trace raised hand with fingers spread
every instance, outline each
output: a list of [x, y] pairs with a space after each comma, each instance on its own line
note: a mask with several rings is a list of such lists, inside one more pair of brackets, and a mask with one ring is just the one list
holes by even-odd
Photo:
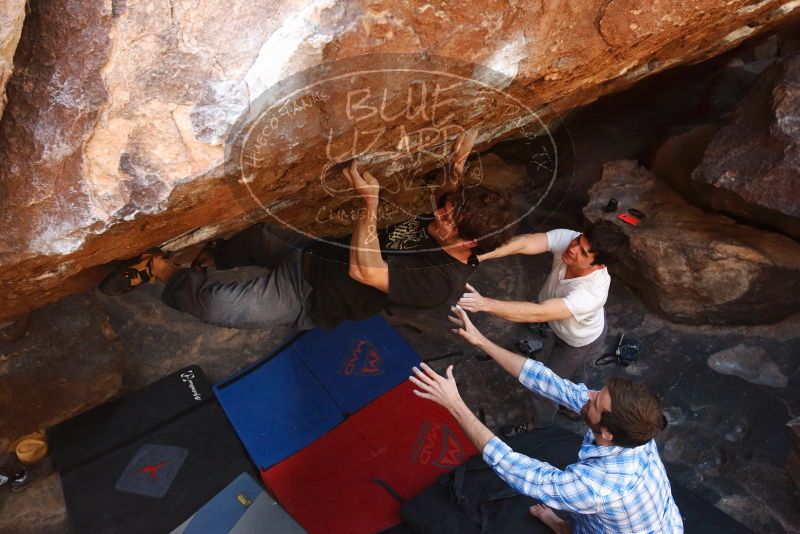
[[419, 364], [421, 368], [413, 367], [414, 376], [410, 376], [409, 380], [419, 389], [413, 392], [418, 396], [435, 402], [450, 412], [478, 450], [482, 450], [493, 436], [492, 432], [478, 419], [466, 405], [459, 394], [453, 374], [453, 366], [451, 365], [446, 369], [445, 376], [440, 375], [423, 362]]
[[479, 347], [485, 344], [488, 340], [473, 324], [465, 311], [460, 305], [451, 306], [451, 314], [448, 318], [457, 328], [452, 329], [452, 332], [459, 335], [472, 345]]
[[413, 392], [418, 396], [435, 402], [452, 412], [457, 407], [463, 403], [457, 388], [453, 373], [453, 367], [451, 364], [446, 370], [446, 377], [441, 376], [423, 362], [419, 365], [422, 369], [415, 367], [412, 369], [415, 376], [409, 377], [409, 380], [420, 389]]

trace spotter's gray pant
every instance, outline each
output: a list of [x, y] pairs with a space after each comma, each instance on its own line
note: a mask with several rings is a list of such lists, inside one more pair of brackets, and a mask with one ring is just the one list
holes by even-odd
[[246, 281], [225, 283], [209, 278], [204, 274], [188, 269], [182, 269], [165, 285], [161, 300], [171, 307], [197, 317], [206, 323], [234, 328], [249, 329], [283, 325], [302, 330], [315, 327], [310, 311], [312, 287], [302, 274], [302, 253], [309, 240], [305, 236], [265, 223], [259, 223], [248, 228], [219, 244], [213, 251], [216, 268], [221, 270], [244, 266], [260, 266], [270, 269], [269, 273]]
[[[605, 320], [604, 329], [599, 337], [590, 344], [580, 347], [573, 347], [567, 344], [555, 335], [555, 343], [550, 353], [538, 359], [559, 376], [575, 383], [585, 383], [587, 378], [586, 366], [602, 355], [608, 331], [608, 324]], [[558, 409], [557, 404], [534, 393], [531, 400], [533, 406], [532, 419], [535, 428], [543, 428], [552, 424]]]

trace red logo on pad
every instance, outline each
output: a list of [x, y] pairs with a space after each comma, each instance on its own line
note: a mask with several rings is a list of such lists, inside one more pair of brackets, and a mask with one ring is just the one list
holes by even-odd
[[349, 347], [343, 362], [341, 373], [346, 376], [357, 375], [362, 375], [366, 376], [383, 374], [382, 358], [376, 347], [366, 340], [358, 339], [352, 342]]
[[157, 471], [161, 468], [170, 463], [170, 461], [166, 461], [153, 465], [146, 465], [138, 470], [142, 473], [149, 473], [153, 481], [155, 481], [157, 477]]
[[450, 469], [464, 462], [464, 450], [451, 430], [446, 425], [429, 421], [424, 422], [412, 448], [411, 463], [430, 464], [445, 469]]

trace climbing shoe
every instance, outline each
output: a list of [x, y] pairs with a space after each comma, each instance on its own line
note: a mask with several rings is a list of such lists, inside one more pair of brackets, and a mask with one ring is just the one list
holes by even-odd
[[156, 256], [167, 257], [161, 249], [154, 248], [149, 250], [137, 257], [126, 261], [118, 266], [101, 281], [99, 288], [102, 293], [112, 296], [117, 296], [129, 292], [142, 284], [155, 283], [155, 277], [152, 270], [152, 261]]
[[528, 426], [529, 428], [529, 423], [525, 423], [517, 425], [504, 425], [499, 429], [499, 433], [502, 437], [509, 438], [515, 437], [526, 433], [529, 431]]
[[24, 491], [30, 487], [33, 483], [46, 477], [52, 473], [54, 469], [54, 462], [51, 456], [47, 456], [32, 465], [26, 465], [23, 474], [10, 482], [10, 487], [11, 491], [16, 493]]

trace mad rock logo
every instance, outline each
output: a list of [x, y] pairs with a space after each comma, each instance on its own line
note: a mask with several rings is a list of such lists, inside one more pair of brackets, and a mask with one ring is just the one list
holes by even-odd
[[343, 360], [341, 368], [341, 374], [348, 376], [356, 375], [365, 376], [370, 376], [383, 374], [382, 362], [382, 358], [379, 352], [368, 340], [358, 339], [351, 342]]
[[445, 469], [451, 469], [464, 462], [464, 450], [454, 434], [446, 425], [429, 421], [425, 421], [418, 434], [411, 452], [411, 463], [428, 464]]

